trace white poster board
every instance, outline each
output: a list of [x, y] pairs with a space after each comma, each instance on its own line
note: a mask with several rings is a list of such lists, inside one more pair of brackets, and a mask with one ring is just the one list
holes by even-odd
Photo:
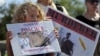
[[56, 38], [53, 29], [54, 31], [54, 28], [51, 20], [47, 21], [35, 22], [23, 23], [19, 23], [11, 24], [7, 24], [7, 30], [12, 32], [12, 39], [10, 40], [11, 42], [12, 47], [14, 55], [15, 56], [20, 56], [33, 55], [42, 54], [56, 52], [60, 52], [61, 51], [59, 45], [57, 38]]
[[[100, 36], [100, 31], [82, 22], [76, 19], [61, 12], [52, 8], [48, 8], [47, 16], [51, 17], [51, 18], [54, 22], [55, 27], [59, 30], [59, 36], [60, 34], [59, 41], [61, 48], [62, 52], [66, 54], [66, 55], [73, 56], [93, 56], [94, 55], [94, 51], [95, 51], [98, 40]], [[69, 32], [70, 37], [71, 38], [67, 39], [67, 37], [66, 37]], [[66, 42], [68, 42], [68, 41], [69, 39], [70, 44]]]

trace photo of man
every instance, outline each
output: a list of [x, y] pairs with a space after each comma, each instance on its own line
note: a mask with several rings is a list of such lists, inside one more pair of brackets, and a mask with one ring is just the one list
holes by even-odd
[[69, 39], [71, 35], [72, 34], [68, 32], [67, 34], [66, 32], [66, 37], [62, 39], [62, 44], [61, 48], [62, 52], [70, 56], [72, 56], [73, 52], [73, 49], [74, 43]]

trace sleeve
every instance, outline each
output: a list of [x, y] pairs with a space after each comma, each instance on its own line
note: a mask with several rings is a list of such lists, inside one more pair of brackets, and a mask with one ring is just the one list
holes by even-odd
[[61, 6], [63, 10], [63, 12], [67, 15], [69, 15], [68, 11], [66, 10], [64, 6]]

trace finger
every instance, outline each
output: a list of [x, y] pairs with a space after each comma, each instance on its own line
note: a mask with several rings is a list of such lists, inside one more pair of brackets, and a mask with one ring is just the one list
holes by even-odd
[[59, 34], [57, 29], [54, 29], [54, 32], [57, 38], [59, 38]]
[[9, 40], [13, 39], [12, 38], [12, 34], [11, 31], [8, 31], [6, 34], [6, 38]]
[[47, 16], [46, 15], [46, 19], [51, 19], [53, 17]]
[[14, 38], [12, 37], [11, 35], [9, 38], [10, 40]]

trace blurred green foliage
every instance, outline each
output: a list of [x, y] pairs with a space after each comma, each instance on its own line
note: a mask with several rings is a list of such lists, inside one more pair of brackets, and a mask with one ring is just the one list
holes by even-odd
[[1, 8], [0, 11], [0, 15], [2, 15], [2, 17], [0, 17], [1, 22], [0, 23], [0, 40], [5, 40], [6, 36], [6, 30], [7, 32], [6, 28], [6, 24], [11, 23], [13, 11], [14, 11], [14, 7], [17, 5], [13, 3], [11, 3], [8, 7], [4, 6], [0, 7]]
[[85, 9], [85, 6], [82, 0], [55, 0], [55, 3], [58, 3], [65, 7], [69, 14], [70, 15], [74, 17], [75, 17], [84, 13]]

